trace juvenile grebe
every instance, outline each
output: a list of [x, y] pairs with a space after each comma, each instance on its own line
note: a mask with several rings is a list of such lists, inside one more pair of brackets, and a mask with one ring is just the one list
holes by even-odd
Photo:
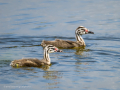
[[94, 32], [90, 31], [86, 28], [82, 26], [80, 26], [75, 30], [76, 40], [77, 41], [73, 41], [65, 40], [57, 39], [54, 41], [47, 41], [43, 40], [41, 44], [41, 46], [45, 47], [45, 46], [49, 44], [53, 45], [57, 47], [64, 48], [71, 48], [83, 46], [86, 46], [84, 41], [82, 37], [82, 35], [87, 34], [94, 34]]
[[50, 56], [49, 58], [49, 53], [58, 52], [62, 52], [62, 50], [60, 50], [56, 47], [52, 45], [47, 45], [44, 49], [44, 58], [41, 60], [35, 58], [31, 59], [33, 58], [23, 59], [15, 60], [10, 63], [11, 66], [16, 67], [16, 66], [19, 67], [38, 67], [44, 65], [50, 65], [51, 63]]

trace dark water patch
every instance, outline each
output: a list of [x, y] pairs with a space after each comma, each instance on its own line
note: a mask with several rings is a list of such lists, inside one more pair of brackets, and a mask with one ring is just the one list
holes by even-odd
[[24, 14], [18, 14], [10, 16], [12, 17], [23, 16], [21, 17], [25, 16], [29, 16], [31, 14], [27, 14], [23, 13]]
[[30, 39], [28, 40], [32, 39], [35, 39], [44, 38], [44, 36], [30, 36], [24, 35], [26, 36], [16, 36], [21, 39], [23, 38], [24, 39]]
[[28, 45], [24, 45], [20, 46], [21, 45], [17, 46], [13, 46], [5, 47], [1, 47], [0, 49], [10, 49], [14, 48], [27, 47], [33, 47], [40, 46], [42, 45], [38, 45], [26, 44]]
[[[87, 48], [98, 45], [96, 42], [92, 41], [91, 42], [87, 43], [89, 42], [86, 42], [86, 48], [89, 47]], [[90, 49], [88, 50], [92, 52], [93, 50], [94, 49]]]
[[[87, 76], [88, 77], [85, 76], [83, 77], [81, 77], [81, 79], [85, 79], [89, 80], [94, 79], [101, 79], [97, 77], [93, 77]], [[86, 82], [86, 81], [85, 80], [85, 82]]]
[[105, 37], [105, 36], [93, 38], [86, 38], [89, 40], [102, 40], [115, 41], [119, 41], [120, 39], [119, 37], [111, 36], [110, 35], [108, 36]]
[[92, 61], [86, 60], [82, 61], [84, 60], [80, 61], [76, 61], [79, 62], [87, 62], [94, 63], [98, 61]]
[[47, 26], [53, 26], [51, 25], [41, 25], [39, 26], [38, 26], [32, 29], [33, 30], [43, 30], [50, 27]]
[[60, 70], [62, 71], [57, 71], [60, 72], [71, 72], [66, 70]]
[[37, 22], [34, 24], [41, 25], [51, 25], [57, 23], [55, 22]]
[[0, 5], [5, 5], [9, 3], [7, 3], [0, 3]]
[[4, 35], [0, 35], [0, 39], [9, 38], [13, 38], [17, 35], [15, 34], [2, 34]]
[[103, 52], [99, 52], [98, 54], [103, 55], [110, 55], [112, 54], [105, 52], [107, 53]]
[[111, 69], [113, 70], [106, 70], [100, 69], [98, 70], [94, 70], [96, 71], [107, 72], [114, 72], [116, 70]]
[[120, 69], [120, 65], [116, 66], [111, 67], [114, 69]]
[[45, 35], [43, 36], [39, 36], [42, 38], [46, 38], [46, 40], [49, 39], [47, 40], [51, 39], [55, 40], [56, 39], [75, 39], [75, 37], [69, 37], [57, 36], [51, 36]]
[[67, 62], [72, 63], [70, 62], [74, 63], [77, 61], [74, 60], [66, 60], [61, 62]]
[[[27, 47], [40, 46], [41, 41], [42, 40], [38, 38], [40, 37], [34, 37], [28, 36], [30, 37], [26, 36], [9, 36], [8, 34], [8, 38], [5, 34], [4, 37], [2, 34], [2, 37], [0, 39], [1, 44], [1, 48], [12, 48], [23, 47]], [[3, 44], [5, 45], [2, 45]]]
[[[25, 21], [27, 24], [27, 20], [28, 21], [31, 19], [33, 19], [37, 17], [33, 17], [28, 14], [24, 14], [24, 18], [23, 15], [21, 18], [17, 19], [15, 19], [15, 21], [19, 21], [19, 23], [18, 24], [14, 23], [13, 25], [22, 25], [23, 22], [20, 21]], [[21, 16], [20, 14], [19, 17]], [[17, 15], [16, 17], [18, 17]], [[33, 23], [32, 21], [31, 23]]]
[[20, 46], [23, 47], [31, 47], [40, 46], [42, 45], [31, 45], [27, 46]]
[[75, 24], [78, 23], [82, 23], [86, 21], [87, 20], [77, 20], [75, 21], [70, 21], [65, 23]]
[[3, 35], [5, 36], [1, 35], [4, 36], [0, 38], [1, 42], [24, 42], [21, 40], [22, 39], [17, 37], [11, 36], [7, 35], [9, 36]]
[[32, 29], [33, 30], [43, 30], [52, 26], [53, 26], [53, 24], [57, 23], [55, 22], [35, 22], [34, 24], [38, 26]]
[[36, 10], [38, 8], [23, 8], [25, 9], [21, 9], [19, 10], [23, 11], [26, 10], [24, 11], [29, 10]]
[[71, 39], [69, 40], [73, 39], [72, 40], [76, 38], [74, 37], [69, 37], [55, 36], [45, 36], [47, 35], [41, 36], [20, 36], [6, 35], [0, 35], [0, 39], [1, 41], [0, 42], [4, 42], [2, 43], [9, 42], [24, 42], [24, 43], [29, 41], [30, 42], [34, 42], [32, 43], [37, 42], [41, 42], [42, 40], [41, 41], [42, 37], [44, 40], [48, 40], [53, 39], [53, 40], [58, 39]]
[[59, 64], [56, 62], [51, 62], [52, 65]]
[[[54, 36], [44, 35], [42, 36], [16, 36], [15, 38], [19, 37], [17, 38], [22, 39], [22, 38], [27, 39], [36, 39], [34, 38], [39, 39], [40, 38], [41, 39], [42, 38], [49, 39], [47, 40], [52, 39], [57, 39], [55, 38], [64, 39], [75, 39], [75, 37], [70, 37], [58, 36]], [[13, 39], [14, 39], [14, 38], [13, 37]]]
[[68, 58], [73, 56], [66, 55], [68, 56], [61, 56], [64, 58]]
[[22, 25], [28, 24], [32, 24], [34, 22], [21, 22], [23, 23], [15, 24], [13, 25], [21, 25], [24, 24]]
[[106, 55], [111, 57], [112, 56], [119, 56], [120, 52], [111, 50], [107, 49], [109, 50], [105, 49], [107, 50], [96, 50], [95, 52], [100, 55]]
[[5, 48], [17, 48], [19, 46], [12, 46], [8, 47], [2, 47], [2, 49]]
[[[12, 15], [11, 17], [14, 17], [16, 22], [17, 21], [20, 23], [15, 23], [11, 25], [22, 25], [22, 22], [21, 21], [27, 22], [27, 21], [31, 21], [33, 19], [38, 18], [43, 18], [45, 16], [39, 16], [35, 17], [30, 15], [31, 14], [20, 14], [16, 15]], [[34, 21], [30, 22], [34, 24], [42, 23], [43, 22]], [[20, 17], [21, 17], [21, 18], [20, 19]], [[31, 19], [31, 20], [30, 20], [30, 19]]]

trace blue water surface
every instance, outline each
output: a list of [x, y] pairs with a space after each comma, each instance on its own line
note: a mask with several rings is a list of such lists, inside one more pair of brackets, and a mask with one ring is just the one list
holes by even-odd
[[[120, 1], [118, 0], [58, 0], [1, 0], [0, 3], [0, 90], [34, 90], [32, 89], [41, 90], [52, 90], [50, 89], [59, 90], [120, 90], [120, 34], [119, 36], [120, 30]], [[60, 39], [69, 40], [75, 41], [75, 29], [79, 26], [84, 26], [96, 34], [83, 35], [84, 41], [85, 39], [86, 46], [85, 48], [69, 49], [61, 49], [64, 51], [61, 53], [51, 53], [50, 55], [52, 63], [52, 66], [48, 67], [41, 68], [29, 67], [18, 68], [14, 68], [9, 65], [11, 61], [16, 59], [27, 58], [38, 58], [43, 59], [43, 49], [39, 44], [44, 40], [55, 40], [56, 38]]]

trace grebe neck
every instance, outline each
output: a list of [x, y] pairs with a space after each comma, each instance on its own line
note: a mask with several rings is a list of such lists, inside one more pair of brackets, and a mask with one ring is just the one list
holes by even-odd
[[44, 50], [44, 61], [45, 59], [47, 63], [50, 64], [51, 62], [49, 55], [48, 50]]
[[83, 46], [84, 45], [85, 45], [84, 39], [83, 39], [81, 35], [76, 34], [76, 40], [77, 42], [81, 42]]

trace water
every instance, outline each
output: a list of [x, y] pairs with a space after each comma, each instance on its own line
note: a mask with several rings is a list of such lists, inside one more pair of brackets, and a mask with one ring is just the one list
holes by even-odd
[[[120, 34], [119, 36], [120, 30], [120, 9], [119, 0], [90, 0], [83, 0], [85, 1], [79, 0], [62, 0], [58, 1], [54, 0], [0, 0], [0, 12], [1, 10], [0, 17], [0, 86], [1, 90], [14, 90], [18, 89], [31, 90], [35, 89], [40, 90], [52, 90], [50, 89], [59, 90], [116, 90], [120, 90]], [[61, 49], [65, 52], [59, 53], [54, 53], [50, 54], [51, 60], [53, 65], [49, 67], [39, 68], [30, 67], [18, 68], [13, 68], [9, 65], [11, 61], [16, 59], [27, 58], [43, 58], [43, 49], [40, 45], [42, 40], [53, 40], [57, 38], [62, 39], [75, 41], [75, 29], [80, 25], [84, 26], [95, 33], [94, 35], [84, 35], [83, 37], [86, 43], [86, 48], [70, 49]]]

